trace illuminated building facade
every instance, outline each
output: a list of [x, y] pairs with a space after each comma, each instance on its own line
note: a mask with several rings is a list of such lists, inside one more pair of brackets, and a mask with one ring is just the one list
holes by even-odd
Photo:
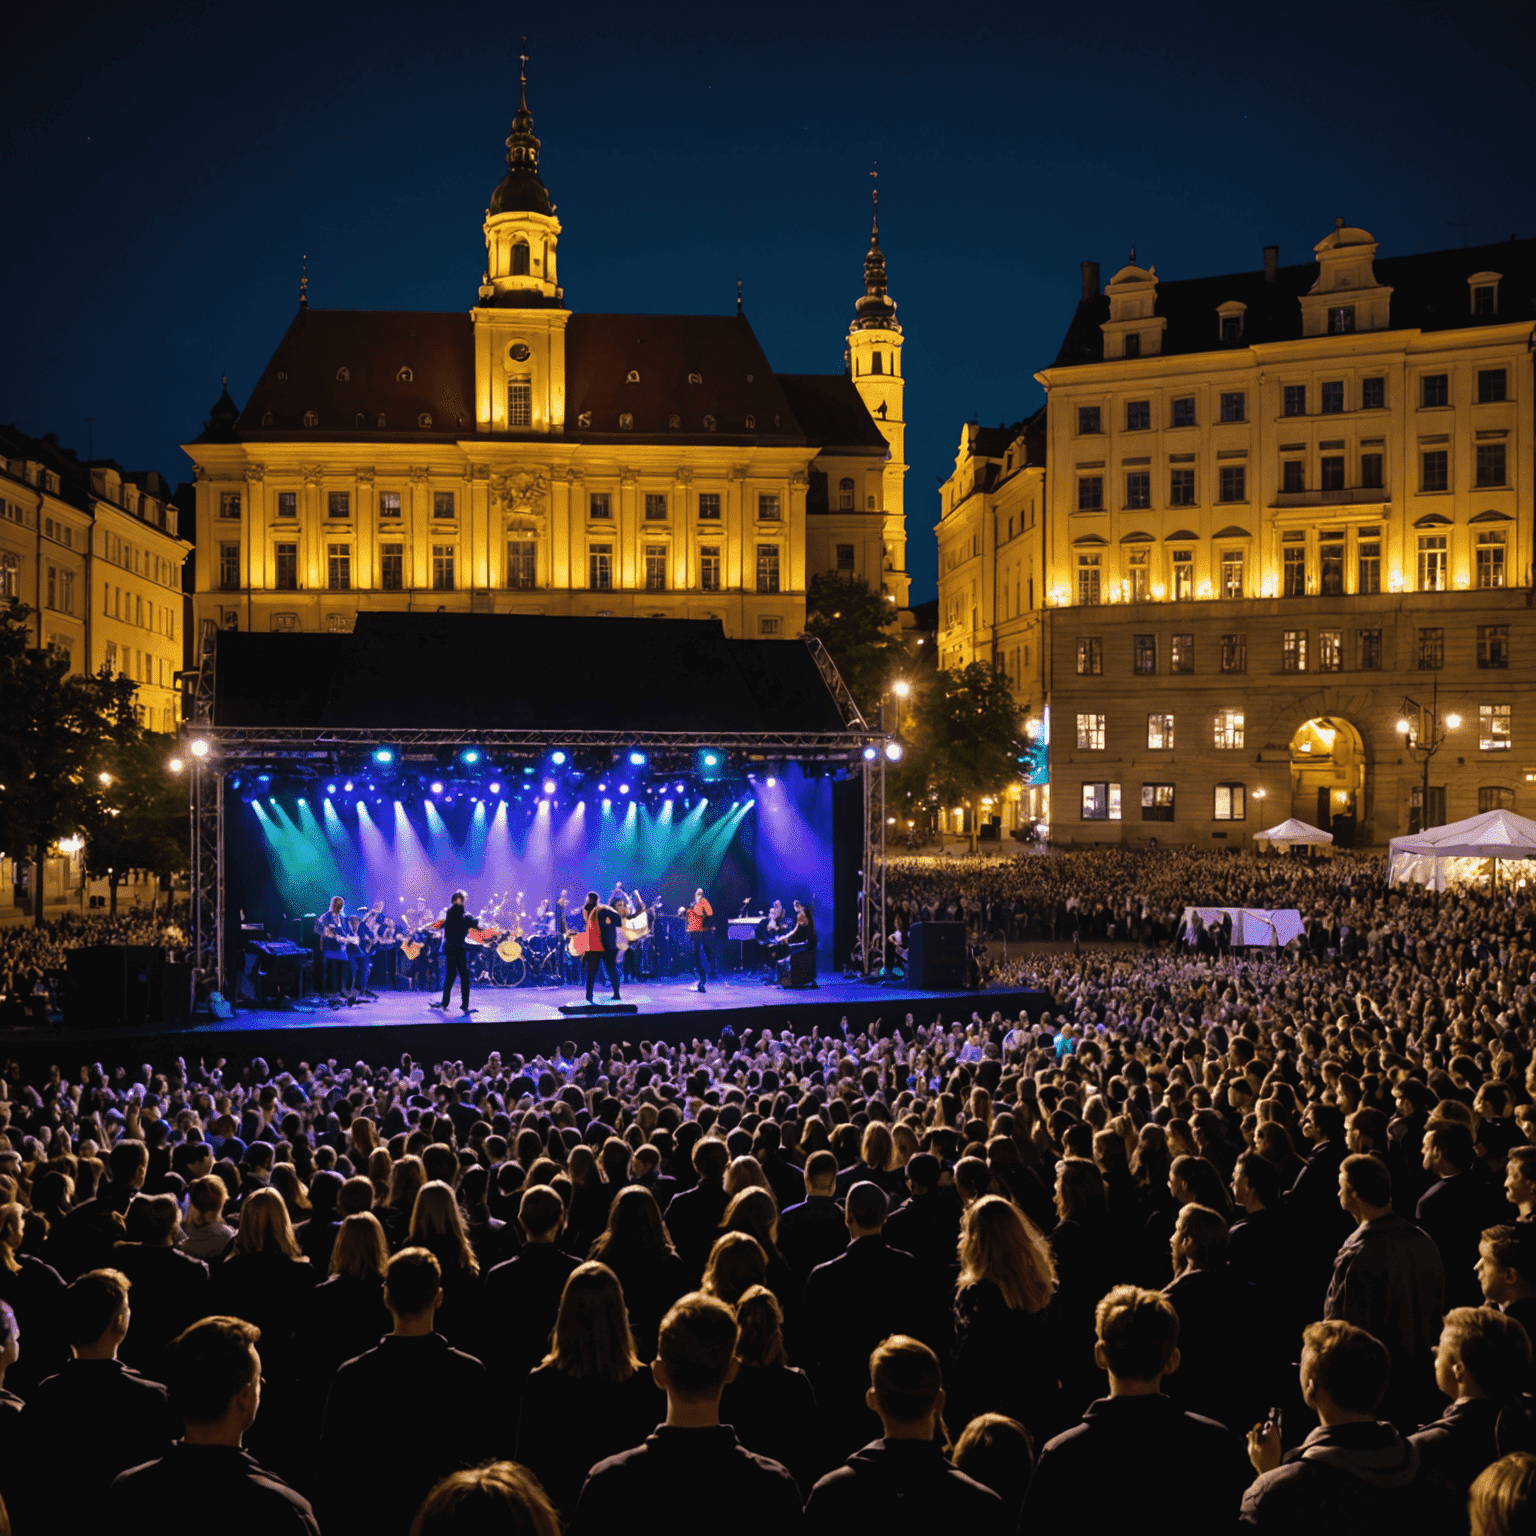
[[1083, 294], [1056, 362], [1036, 376], [1047, 391], [1049, 475], [1044, 550], [1054, 840], [1249, 845], [1252, 832], [1293, 815], [1334, 830], [1339, 842], [1382, 843], [1424, 819], [1422, 745], [1442, 740], [1429, 765], [1428, 824], [1502, 806], [1536, 810], [1536, 625], [1531, 614], [1535, 240], [1380, 259], [1373, 235], [1339, 221], [1304, 266], [1280, 267], [1272, 246], [1260, 271], [1171, 282], [1132, 261], [1100, 292], [1096, 265], [1085, 263]]
[[822, 570], [865, 579], [900, 611], [909, 600], [905, 556], [902, 344], [875, 224], [842, 375], [775, 374], [743, 313], [709, 316], [584, 314], [570, 307], [558, 273], [563, 229], [542, 179], [526, 90], [507, 142], [507, 172], [484, 215], [485, 273], [469, 313], [299, 311], [242, 409], [223, 395], [196, 443], [197, 615], [227, 629], [349, 631], [359, 608], [716, 618], [733, 637], [796, 636], [803, 629], [807, 580]]

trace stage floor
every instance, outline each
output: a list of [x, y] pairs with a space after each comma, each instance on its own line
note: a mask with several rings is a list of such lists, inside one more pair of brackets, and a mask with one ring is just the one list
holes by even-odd
[[239, 1059], [260, 1055], [272, 1062], [380, 1060], [404, 1051], [421, 1060], [482, 1062], [489, 1051], [547, 1054], [567, 1039], [586, 1045], [718, 1037], [729, 1026], [739, 1038], [749, 1029], [837, 1032], [844, 1017], [854, 1031], [876, 1022], [887, 1032], [910, 1016], [919, 1025], [969, 1019], [972, 1013], [1016, 1015], [1023, 1008], [1033, 1017], [1049, 1003], [1042, 993], [1019, 990], [933, 992], [824, 975], [815, 989], [788, 990], [740, 977], [713, 982], [700, 995], [686, 976], [625, 985], [622, 1000], [637, 1011], [568, 1015], [558, 1012], [560, 1003], [585, 1003], [584, 990], [579, 986], [473, 990], [470, 1016], [459, 1012], [457, 994], [447, 1013], [427, 1006], [432, 993], [383, 992], [377, 1001], [341, 1007], [239, 1008], [233, 1018], [178, 1027], [16, 1029], [0, 1033], [0, 1052], [24, 1064], [47, 1062], [68, 1071], [82, 1063], [158, 1063], [171, 1056]]

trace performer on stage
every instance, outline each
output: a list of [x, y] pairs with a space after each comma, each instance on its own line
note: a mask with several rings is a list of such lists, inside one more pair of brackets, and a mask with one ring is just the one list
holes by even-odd
[[592, 1003], [594, 983], [600, 967], [605, 969], [612, 984], [614, 1001], [620, 1000], [620, 982], [615, 963], [616, 935], [621, 919], [613, 907], [601, 903], [597, 892], [588, 890], [583, 909], [586, 926], [587, 947], [584, 958], [587, 1003]]
[[467, 1015], [473, 1011], [469, 1007], [471, 982], [466, 943], [468, 933], [477, 920], [466, 910], [466, 892], [460, 890], [453, 893], [450, 906], [439, 921], [443, 935], [444, 993], [441, 1001], [428, 1006], [443, 1010], [448, 1008], [455, 977], [460, 980], [462, 1012]]
[[331, 899], [327, 911], [315, 921], [314, 930], [322, 939], [323, 979], [327, 993], [334, 997], [344, 997], [350, 1006], [356, 1000], [351, 989], [351, 954], [355, 952], [356, 942], [344, 910], [344, 898], [339, 895]]
[[776, 980], [776, 964], [773, 949], [786, 933], [788, 927], [782, 901], [774, 900], [768, 913], [758, 925], [756, 936], [762, 963], [765, 971], [763, 979], [771, 983]]
[[700, 993], [706, 992], [706, 979], [704, 938], [706, 923], [713, 915], [713, 909], [700, 887], [694, 894], [693, 902], [686, 910], [686, 923], [691, 949], [692, 962], [698, 978], [695, 990]]

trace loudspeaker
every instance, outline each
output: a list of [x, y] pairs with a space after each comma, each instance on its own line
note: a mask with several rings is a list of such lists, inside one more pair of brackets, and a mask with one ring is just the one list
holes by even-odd
[[910, 928], [908, 958], [908, 985], [921, 990], [956, 990], [965, 987], [967, 956], [964, 924], [957, 922], [918, 922]]
[[164, 950], [149, 946], [99, 945], [68, 951], [65, 998], [65, 1017], [68, 1027], [117, 1027], [138, 1026], [160, 1021], [163, 997]]

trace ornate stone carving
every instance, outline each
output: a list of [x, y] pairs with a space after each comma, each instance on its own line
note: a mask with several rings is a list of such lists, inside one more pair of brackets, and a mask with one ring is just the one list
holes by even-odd
[[573, 466], [565, 470], [565, 478], [568, 484], [574, 487], [580, 486], [584, 480], [584, 472], [581, 468]]
[[492, 500], [504, 510], [508, 532], [542, 533], [546, 521], [549, 480], [542, 472], [525, 472], [494, 476], [491, 485]]
[[375, 469], [371, 466], [358, 468], [356, 472], [356, 480], [359, 487], [372, 486], [375, 482]]
[[408, 471], [408, 478], [411, 485], [416, 486], [425, 486], [429, 479], [429, 469], [424, 466], [411, 466]]
[[689, 487], [693, 482], [693, 473], [691, 469], [686, 467], [678, 467], [675, 476], [675, 483], [681, 487]]
[[207, 482], [210, 478], [209, 473], [206, 467], [201, 464], [194, 465], [194, 480], [198, 482]]
[[303, 466], [301, 472], [307, 489], [318, 489], [324, 477], [324, 468], [321, 464]]
[[620, 471], [620, 484], [622, 488], [632, 489], [636, 486], [638, 479], [638, 471], [632, 468], [622, 467]]
[[792, 489], [799, 490], [808, 488], [809, 478], [807, 471], [793, 471], [789, 478], [789, 484]]
[[733, 466], [728, 473], [728, 479], [733, 484], [742, 484], [748, 476], [748, 466]]
[[259, 463], [251, 463], [246, 466], [245, 477], [248, 482], [258, 484], [264, 480], [266, 473], [266, 465]]

